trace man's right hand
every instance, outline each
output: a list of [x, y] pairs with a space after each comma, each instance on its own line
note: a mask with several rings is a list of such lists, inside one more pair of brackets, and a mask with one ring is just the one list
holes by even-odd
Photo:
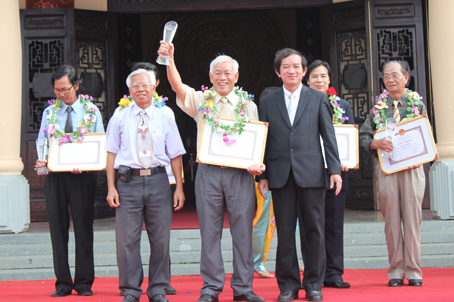
[[165, 56], [169, 58], [169, 60], [173, 60], [174, 54], [174, 46], [172, 43], [168, 43], [162, 40], [160, 42], [160, 46], [158, 50], [158, 54], [162, 56]]
[[114, 188], [109, 188], [108, 191], [107, 198], [106, 198], [108, 202], [111, 207], [116, 208], [120, 206], [119, 196], [117, 190]]
[[384, 138], [385, 139], [377, 139], [372, 141], [370, 145], [370, 149], [379, 149], [383, 151], [390, 152], [394, 151], [393, 150], [393, 146], [392, 141], [389, 140]]
[[261, 195], [264, 199], [267, 199], [266, 193], [270, 192], [269, 191], [268, 182], [266, 179], [262, 179], [260, 180], [258, 185], [259, 191]]

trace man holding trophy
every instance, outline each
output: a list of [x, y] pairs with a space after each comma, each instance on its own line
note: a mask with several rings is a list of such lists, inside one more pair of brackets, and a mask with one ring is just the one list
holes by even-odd
[[[77, 78], [75, 69], [67, 64], [58, 68], [52, 76], [53, 91], [57, 98], [48, 102], [51, 105], [44, 110], [37, 142], [39, 158], [36, 163], [35, 168], [39, 175], [45, 175], [45, 198], [52, 244], [54, 269], [56, 277], [55, 290], [51, 297], [61, 297], [70, 295], [73, 289], [81, 296], [90, 296], [94, 294], [91, 289], [94, 279], [93, 236], [94, 203], [96, 186], [95, 178], [92, 172], [82, 172], [76, 168], [69, 172], [56, 172], [47, 174], [47, 162], [48, 148], [51, 134], [60, 143], [78, 142], [83, 139], [84, 133], [91, 132], [104, 132], [101, 116], [97, 107], [89, 100], [91, 97], [80, 95], [79, 87], [81, 80]], [[75, 236], [76, 249], [75, 276], [73, 283], [68, 263], [68, 246], [70, 218], [68, 208], [68, 204], [71, 209]]]
[[[421, 237], [420, 226], [422, 218], [422, 204], [425, 188], [425, 174], [421, 165], [412, 166], [405, 170], [384, 176], [378, 160], [375, 167], [375, 177], [382, 213], [385, 219], [385, 233], [388, 251], [389, 265], [388, 276], [389, 280], [388, 285], [392, 287], [402, 286], [404, 277], [408, 280], [410, 286], [422, 286], [422, 273], [420, 268], [421, 248]], [[392, 132], [398, 122], [406, 118], [411, 118], [419, 115], [426, 114], [426, 109], [418, 93], [407, 89], [406, 85], [409, 79], [409, 72], [408, 63], [401, 61], [391, 61], [383, 65], [383, 81], [386, 88], [382, 94], [376, 98], [376, 103], [367, 117], [359, 132], [360, 148], [367, 153], [377, 156], [378, 149], [387, 157], [392, 158], [393, 146], [392, 140], [386, 138], [382, 139], [374, 139], [373, 131], [386, 127], [392, 134], [387, 136], [393, 137]], [[402, 233], [402, 223], [405, 237], [405, 244]]]
[[[223, 226], [224, 207], [227, 208], [233, 243], [234, 262], [233, 266], [234, 270], [231, 281], [235, 301], [266, 301], [252, 292], [252, 282], [254, 274], [254, 269], [252, 249], [252, 223], [255, 212], [255, 198], [254, 177], [249, 174], [257, 175], [264, 171], [264, 166], [252, 165], [246, 170], [199, 163], [195, 184], [196, 202], [202, 242], [201, 261], [201, 272], [204, 282], [198, 302], [209, 302], [218, 301], [218, 296], [222, 292], [225, 280], [225, 274], [221, 252], [221, 238]], [[168, 40], [162, 42], [157, 54], [168, 58], [167, 73], [168, 79], [177, 96], [177, 105], [196, 121], [198, 130], [197, 137], [200, 145], [201, 126], [205, 117], [205, 110], [197, 110], [203, 105], [210, 103], [222, 117], [235, 117], [235, 109], [239, 106], [246, 106], [244, 112], [250, 120], [258, 120], [257, 106], [251, 101], [241, 102], [237, 91], [234, 87], [239, 77], [237, 61], [226, 55], [221, 55], [211, 62], [209, 75], [213, 88], [202, 91], [196, 91], [183, 83], [175, 64], [174, 55], [174, 46]], [[229, 143], [230, 139], [224, 135], [224, 142]]]

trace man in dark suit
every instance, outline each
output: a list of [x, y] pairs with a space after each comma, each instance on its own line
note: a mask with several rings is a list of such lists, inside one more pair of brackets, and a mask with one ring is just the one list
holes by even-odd
[[302, 80], [307, 70], [307, 61], [302, 54], [292, 49], [286, 48], [277, 52], [274, 63], [276, 74], [283, 80], [283, 87], [263, 98], [260, 105], [259, 114], [261, 121], [269, 122], [268, 136], [265, 157], [266, 171], [258, 177], [260, 191], [263, 196], [269, 189], [273, 189], [273, 200], [278, 236], [278, 243], [276, 261], [276, 276], [280, 290], [278, 301], [292, 301], [297, 298], [301, 283], [295, 244], [295, 232], [298, 208], [301, 213], [305, 227], [307, 243], [310, 247], [304, 273], [304, 287], [308, 301], [323, 301], [321, 289], [323, 283], [326, 263], [324, 232], [325, 195], [327, 186], [323, 156], [320, 141], [320, 135], [324, 142], [325, 156], [330, 177], [330, 188], [337, 184], [336, 195], [342, 187], [341, 168], [334, 129], [332, 125], [332, 115], [327, 95], [302, 85]]

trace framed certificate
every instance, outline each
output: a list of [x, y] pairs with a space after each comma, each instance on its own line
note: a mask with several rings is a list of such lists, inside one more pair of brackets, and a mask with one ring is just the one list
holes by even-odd
[[[335, 124], [334, 127], [337, 142], [339, 158], [342, 164], [346, 165], [350, 169], [359, 169], [359, 151], [358, 128], [358, 124]], [[322, 138], [320, 137], [322, 148], [322, 152], [325, 159], [325, 156], [323, 142]], [[325, 168], [327, 168], [326, 161], [325, 162]]]
[[49, 145], [48, 168], [48, 172], [69, 172], [76, 168], [80, 169], [82, 171], [100, 171], [106, 169], [107, 152], [105, 151], [106, 137], [105, 133], [87, 133], [82, 143], [63, 143], [59, 145], [57, 140], [51, 137]]
[[[407, 167], [422, 164], [436, 160], [438, 156], [432, 133], [431, 127], [426, 115], [425, 115], [410, 119], [406, 119], [397, 124], [396, 130], [393, 139], [393, 145], [394, 149], [392, 153], [392, 158], [384, 157], [381, 150], [377, 150], [382, 170], [384, 175], [390, 174], [407, 169]], [[374, 133], [374, 139], [381, 139], [386, 137], [386, 128], [382, 128]]]
[[[225, 143], [223, 139], [223, 133], [218, 133], [214, 131], [210, 125], [203, 120], [196, 162], [214, 165], [246, 169], [252, 164], [263, 164], [264, 155], [268, 128], [268, 123], [263, 122], [253, 121], [246, 123], [243, 131], [241, 135], [234, 133], [230, 137], [236, 141], [231, 144]], [[233, 125], [234, 118], [221, 118], [220, 121], [226, 125]]]

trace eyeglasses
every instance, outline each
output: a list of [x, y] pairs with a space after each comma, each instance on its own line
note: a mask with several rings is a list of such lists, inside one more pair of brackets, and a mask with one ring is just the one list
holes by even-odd
[[382, 77], [383, 81], [386, 82], [390, 80], [391, 80], [392, 77], [393, 80], [397, 80], [400, 79], [402, 75], [397, 73], [395, 73], [390, 76], [387, 75]]
[[141, 86], [144, 90], [150, 89], [148, 88], [152, 88], [154, 87], [153, 85], [149, 85], [149, 84], [144, 83], [142, 84], [135, 84], [130, 86], [130, 90], [131, 89], [134, 91], [136, 91], [140, 89]]
[[67, 88], [61, 89], [52, 89], [52, 91], [56, 94], [61, 94], [59, 93], [66, 94], [73, 88], [75, 84], [74, 83], [71, 87], [66, 89]]

